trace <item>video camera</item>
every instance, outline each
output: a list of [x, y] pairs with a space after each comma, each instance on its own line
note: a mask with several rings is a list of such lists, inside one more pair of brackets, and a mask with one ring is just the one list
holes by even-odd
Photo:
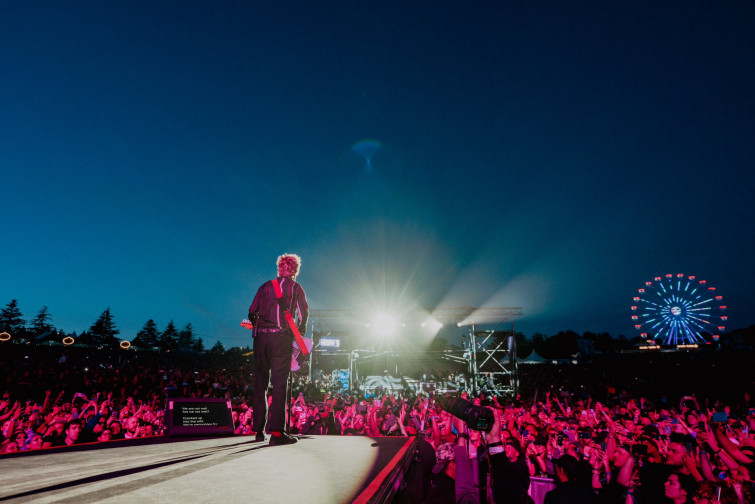
[[465, 422], [470, 429], [481, 431], [489, 431], [492, 427], [495, 420], [493, 411], [483, 406], [477, 406], [463, 398], [446, 396], [436, 396], [436, 403], [447, 412]]

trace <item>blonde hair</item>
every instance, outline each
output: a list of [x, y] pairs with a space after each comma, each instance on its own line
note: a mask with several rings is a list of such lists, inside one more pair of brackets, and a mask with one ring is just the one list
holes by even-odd
[[286, 253], [278, 257], [277, 262], [278, 276], [283, 277], [290, 277], [294, 280], [299, 272], [301, 264], [301, 257], [295, 254]]

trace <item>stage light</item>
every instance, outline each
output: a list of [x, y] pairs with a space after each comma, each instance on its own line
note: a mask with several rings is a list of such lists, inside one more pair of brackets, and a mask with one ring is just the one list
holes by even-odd
[[394, 335], [397, 331], [399, 326], [399, 322], [393, 317], [388, 315], [379, 315], [373, 322], [372, 326], [375, 332], [380, 336], [386, 337]]
[[423, 333], [427, 334], [431, 333], [434, 337], [443, 327], [443, 323], [431, 315], [420, 323], [421, 327], [424, 329]]

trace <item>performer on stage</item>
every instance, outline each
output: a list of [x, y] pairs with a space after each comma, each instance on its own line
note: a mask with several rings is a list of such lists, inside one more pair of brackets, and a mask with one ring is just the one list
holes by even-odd
[[[272, 402], [270, 406], [269, 425], [271, 437], [269, 442], [271, 446], [296, 443], [297, 439], [284, 433], [285, 422], [286, 392], [288, 375], [291, 370], [293, 335], [285, 316], [286, 309], [299, 320], [296, 325], [301, 334], [305, 334], [308, 316], [308, 307], [304, 290], [295, 280], [300, 270], [301, 258], [294, 254], [284, 254], [277, 258], [278, 279], [265, 282], [259, 289], [249, 310], [249, 319], [253, 322], [255, 372], [253, 406], [253, 429], [256, 433], [256, 441], [263, 441], [267, 410], [267, 393], [268, 385], [272, 385]], [[279, 286], [281, 294], [280, 299], [276, 292], [276, 280]]]

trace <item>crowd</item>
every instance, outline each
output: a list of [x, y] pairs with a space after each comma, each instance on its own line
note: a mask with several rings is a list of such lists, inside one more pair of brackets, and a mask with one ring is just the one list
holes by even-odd
[[[490, 502], [520, 503], [532, 502], [528, 492], [531, 480], [542, 476], [556, 481], [555, 489], [545, 496], [545, 504], [564, 502], [647, 503], [751, 503], [753, 489], [752, 472], [755, 468], [755, 413], [750, 395], [745, 394], [737, 408], [721, 404], [702, 404], [693, 396], [682, 397], [677, 405], [655, 405], [644, 398], [618, 397], [607, 404], [591, 400], [573, 399], [572, 394], [547, 391], [541, 401], [513, 401], [502, 403], [492, 396], [487, 406], [483, 406], [484, 399], [477, 397], [451, 409], [469, 416], [464, 422], [426, 399], [408, 413], [400, 412], [398, 418], [399, 430], [405, 431], [407, 419], [423, 433], [435, 452], [436, 462], [426, 478], [424, 502]], [[492, 413], [491, 426], [484, 434], [468, 427], [477, 420], [474, 413], [487, 411]]]
[[0, 357], [0, 426], [0, 453], [6, 453], [77, 444], [163, 435], [165, 428], [163, 421], [166, 397], [243, 397], [252, 392], [248, 390], [252, 369], [244, 359], [236, 360], [229, 367], [222, 359], [199, 366], [199, 360], [185, 356], [169, 356], [147, 353], [140, 354], [109, 351], [85, 351], [74, 349], [35, 348], [33, 352], [21, 347], [7, 345]]
[[[724, 399], [686, 394], [672, 398], [667, 394], [644, 395], [637, 386], [599, 386], [600, 391], [591, 389], [601, 381], [595, 378], [587, 388], [573, 376], [566, 377], [554, 366], [550, 383], [547, 367], [537, 369], [537, 386], [527, 398], [502, 398], [488, 393], [469, 398], [464, 394], [450, 406], [444, 394], [404, 392], [366, 394], [343, 390], [340, 383], [326, 379], [310, 383], [300, 375], [293, 389], [288, 415], [291, 434], [316, 435], [419, 436], [418, 449], [398, 500], [409, 502], [530, 502], [531, 481], [556, 481], [555, 488], [545, 496], [546, 504], [563, 502], [648, 503], [751, 503], [755, 454], [755, 403], [744, 387]], [[0, 426], [0, 453], [6, 453], [85, 443], [164, 435], [163, 413], [167, 397], [224, 397], [232, 400], [234, 425], [237, 435], [252, 435], [251, 378], [253, 370], [248, 359], [236, 358], [233, 362], [171, 359], [156, 355], [76, 354], [50, 349], [32, 356], [16, 351], [0, 356]]]

